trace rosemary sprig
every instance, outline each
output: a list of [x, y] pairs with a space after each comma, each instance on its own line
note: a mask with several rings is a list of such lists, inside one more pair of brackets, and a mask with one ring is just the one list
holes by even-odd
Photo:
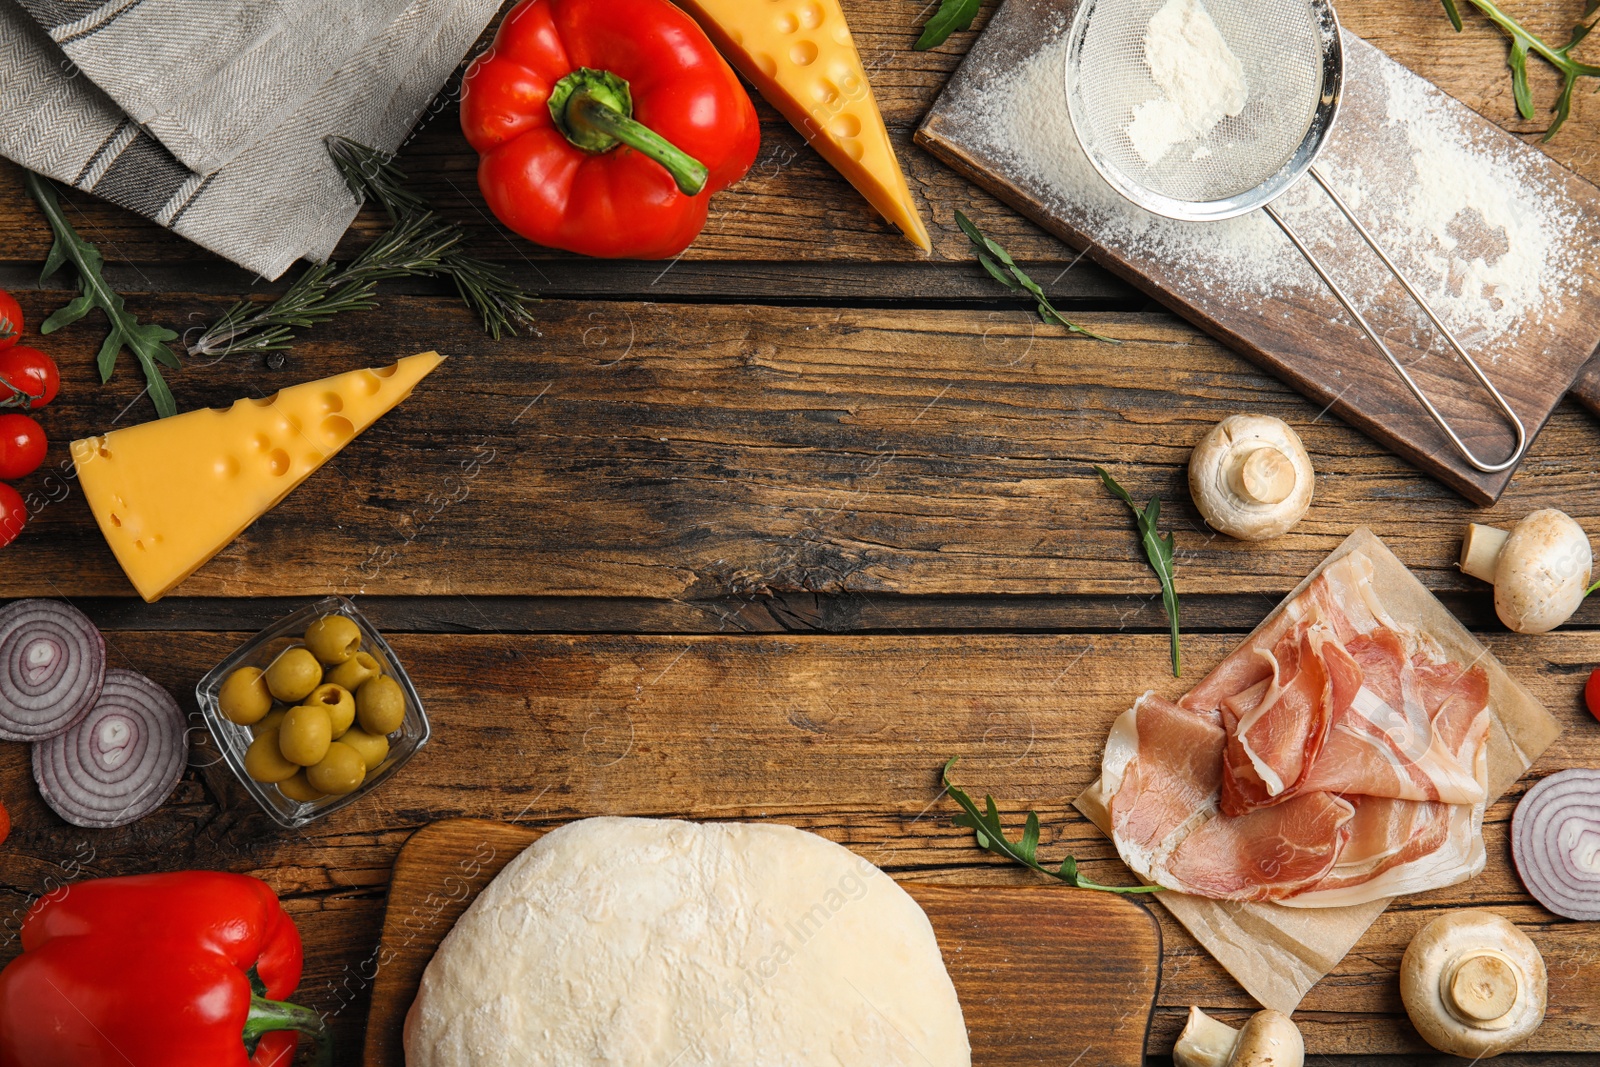
[[24, 179], [28, 193], [38, 203], [55, 237], [39, 278], [41, 285], [70, 261], [76, 271], [81, 294], [40, 323], [40, 333], [47, 335], [62, 327], [78, 321], [96, 307], [104, 312], [111, 326], [96, 358], [102, 384], [110, 378], [120, 351], [127, 346], [142, 367], [152, 402], [161, 418], [176, 414], [176, 403], [159, 369], [162, 364], [177, 370], [182, 364], [166, 343], [179, 337], [177, 333], [154, 323], [142, 324], [125, 307], [124, 299], [107, 283], [103, 275], [103, 258], [97, 248], [78, 234], [63, 213], [55, 189], [49, 180], [28, 170]]
[[[1514, 97], [1520, 116], [1527, 120], [1535, 119], [1535, 109], [1527, 74], [1527, 63], [1530, 53], [1537, 55], [1553, 67], [1563, 78], [1563, 87], [1553, 111], [1554, 119], [1541, 140], [1549, 141], [1570, 115], [1573, 92], [1578, 80], [1584, 77], [1600, 77], [1600, 67], [1573, 60], [1570, 53], [1590, 32], [1597, 23], [1576, 22], [1566, 45], [1554, 48], [1526, 29], [1522, 24], [1500, 9], [1494, 0], [1467, 0], [1507, 35], [1511, 42], [1507, 63], [1512, 72]], [[1441, 0], [1453, 27], [1459, 32], [1464, 28], [1456, 0]], [[1588, 19], [1600, 10], [1600, 0], [1586, 0], [1583, 19]]]
[[1150, 565], [1156, 574], [1161, 585], [1164, 609], [1170, 623], [1172, 668], [1175, 677], [1181, 676], [1179, 621], [1179, 603], [1175, 588], [1174, 535], [1170, 533], [1163, 536], [1157, 531], [1161, 504], [1159, 496], [1153, 497], [1141, 512], [1128, 492], [1115, 481], [1109, 473], [1099, 466], [1093, 467], [1108, 490], [1121, 500], [1134, 512], [1143, 547]]
[[1013, 291], [1025, 291], [1035, 299], [1039, 316], [1045, 323], [1063, 326], [1069, 330], [1097, 340], [1115, 344], [1120, 342], [1115, 339], [1097, 334], [1068, 320], [1055, 309], [1040, 286], [1018, 266], [1002, 246], [982, 233], [964, 213], [957, 209], [956, 221], [976, 249], [980, 263], [993, 278]]
[[341, 137], [329, 137], [326, 146], [355, 196], [376, 201], [391, 219], [392, 228], [345, 267], [332, 263], [310, 266], [280, 298], [270, 304], [239, 300], [187, 349], [192, 356], [214, 356], [237, 352], [270, 352], [291, 347], [296, 332], [348, 311], [376, 308], [376, 282], [395, 277], [448, 277], [466, 304], [481, 317], [485, 331], [496, 339], [533, 319], [529, 307], [537, 298], [519, 289], [492, 265], [465, 255], [460, 247], [467, 235], [458, 225], [433, 215], [423, 199], [405, 186], [405, 175], [394, 165], [392, 156]]
[[1161, 886], [1106, 886], [1091, 881], [1080, 874], [1074, 857], [1068, 855], [1054, 871], [1039, 863], [1036, 854], [1040, 833], [1039, 819], [1035, 812], [1028, 811], [1021, 840], [1014, 842], [1007, 838], [992, 796], [986, 795], [986, 811], [980, 810], [970, 797], [951, 782], [949, 772], [960, 757], [953, 757], [945, 763], [942, 773], [943, 785], [951, 797], [963, 810], [963, 814], [954, 817], [954, 825], [972, 829], [979, 847], [1076, 888], [1126, 894], [1161, 892]]
[[342, 312], [375, 308], [376, 283], [385, 278], [433, 274], [446, 254], [462, 239], [461, 230], [426, 213], [403, 219], [345, 267], [330, 263], [309, 267], [280, 298], [268, 305], [240, 299], [187, 349], [191, 356], [214, 356], [240, 352], [269, 352], [291, 347], [295, 331], [323, 322]]
[[[442, 258], [434, 275], [451, 278], [464, 302], [479, 315], [485, 330], [497, 341], [504, 332], [516, 333], [516, 326], [532, 322], [530, 306], [538, 298], [520, 289], [495, 266], [465, 254], [460, 248], [451, 248]], [[395, 164], [394, 156], [340, 136], [327, 138], [328, 151], [343, 174], [348, 187], [358, 198], [374, 200], [383, 207], [392, 222], [430, 210], [425, 200], [408, 188], [406, 174]]]
[[925, 24], [921, 34], [913, 46], [915, 50], [927, 50], [943, 44], [954, 31], [969, 29], [980, 9], [981, 0], [942, 0], [938, 9]]

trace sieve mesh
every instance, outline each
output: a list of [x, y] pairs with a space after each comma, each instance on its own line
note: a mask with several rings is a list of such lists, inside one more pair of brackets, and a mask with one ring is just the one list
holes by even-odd
[[1145, 50], [1152, 19], [1168, 2], [1200, 4], [1201, 0], [1082, 0], [1088, 9], [1080, 12], [1077, 34], [1069, 50], [1067, 83], [1073, 99], [1073, 115], [1083, 147], [1101, 169], [1110, 166], [1134, 184], [1174, 200], [1200, 204], [1240, 196], [1266, 183], [1290, 161], [1305, 139], [1324, 91], [1324, 26], [1309, 0], [1203, 0], [1203, 8], [1242, 67], [1246, 90], [1245, 107], [1235, 116], [1223, 117], [1207, 134], [1178, 142], [1152, 163], [1141, 156], [1129, 134], [1136, 108], [1166, 95], [1153, 76]]

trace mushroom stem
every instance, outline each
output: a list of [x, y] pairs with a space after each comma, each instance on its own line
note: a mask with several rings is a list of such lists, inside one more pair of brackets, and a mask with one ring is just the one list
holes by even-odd
[[1460, 559], [1460, 568], [1464, 573], [1493, 585], [1500, 553], [1510, 535], [1509, 531], [1481, 524], [1469, 524], [1463, 541]]
[[1288, 1016], [1271, 1009], [1256, 1012], [1239, 1031], [1210, 1017], [1200, 1009], [1192, 1006], [1188, 1021], [1173, 1051], [1174, 1067], [1304, 1067], [1304, 1044], [1299, 1030]]
[[1239, 1036], [1239, 1031], [1209, 1016], [1197, 1006], [1191, 1006], [1188, 1020], [1173, 1051], [1174, 1067], [1225, 1067]]
[[1295, 487], [1296, 473], [1291, 459], [1277, 448], [1265, 444], [1241, 458], [1235, 458], [1228, 472], [1229, 485], [1239, 496], [1256, 503], [1267, 505], [1279, 504], [1289, 496]]
[[1511, 1024], [1507, 1018], [1520, 993], [1521, 985], [1515, 965], [1502, 953], [1490, 949], [1461, 957], [1441, 974], [1441, 998], [1451, 1013], [1464, 1022], [1482, 1029], [1502, 1029]]

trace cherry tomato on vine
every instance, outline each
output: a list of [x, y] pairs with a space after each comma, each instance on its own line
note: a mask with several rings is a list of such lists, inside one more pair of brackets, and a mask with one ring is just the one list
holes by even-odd
[[1600, 721], [1600, 668], [1591, 674], [1585, 688], [1585, 697], [1587, 708], [1596, 719]]
[[30, 409], [48, 405], [59, 393], [59, 371], [53, 360], [40, 350], [24, 345], [16, 345], [8, 348], [0, 347], [0, 407], [12, 402], [19, 406]]
[[12, 486], [0, 482], [0, 547], [4, 547], [13, 541], [22, 530], [28, 518], [25, 504], [20, 494]]
[[6, 349], [17, 343], [23, 332], [24, 320], [22, 311], [16, 300], [7, 292], [0, 290], [0, 350]]
[[29, 416], [20, 414], [0, 414], [0, 479], [11, 480], [25, 477], [37, 469], [44, 460], [47, 449], [47, 440], [43, 430], [37, 422]]

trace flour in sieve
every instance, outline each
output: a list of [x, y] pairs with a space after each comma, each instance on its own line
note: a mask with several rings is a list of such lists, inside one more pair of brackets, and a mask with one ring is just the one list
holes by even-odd
[[1200, 0], [1168, 0], [1150, 20], [1143, 44], [1145, 61], [1159, 94], [1136, 105], [1125, 132], [1134, 149], [1146, 163], [1155, 164], [1179, 143], [1205, 137], [1222, 119], [1239, 115], [1245, 107], [1248, 95], [1243, 67], [1226, 42]]
[[[1350, 50], [1346, 84], [1362, 78], [1381, 87], [1387, 98], [1383, 136], [1357, 151], [1338, 152], [1339, 128], [1318, 162], [1330, 180], [1462, 339], [1495, 359], [1492, 343], [1538, 323], [1554, 320], [1575, 279], [1560, 255], [1563, 234], [1577, 226], [1566, 198], [1533, 163], [1511, 151], [1505, 140], [1467, 128], [1441, 92], [1427, 82], [1362, 50]], [[1209, 282], [1227, 280], [1231, 304], [1254, 308], [1298, 290], [1332, 302], [1316, 276], [1273, 223], [1259, 211], [1224, 222], [1181, 223], [1145, 212], [1120, 196], [1095, 172], [1079, 145], [1064, 101], [1065, 29], [1062, 25], [1023, 63], [986, 73], [984, 95], [998, 103], [974, 115], [972, 130], [1055, 215], [1120, 250], [1184, 268], [1164, 273], [1168, 284], [1191, 299], [1216, 299]], [[1385, 324], [1394, 340], [1429, 347], [1430, 329], [1320, 190], [1307, 179], [1279, 199], [1278, 206], [1319, 254], [1326, 254], [1341, 283], [1404, 322]]]

